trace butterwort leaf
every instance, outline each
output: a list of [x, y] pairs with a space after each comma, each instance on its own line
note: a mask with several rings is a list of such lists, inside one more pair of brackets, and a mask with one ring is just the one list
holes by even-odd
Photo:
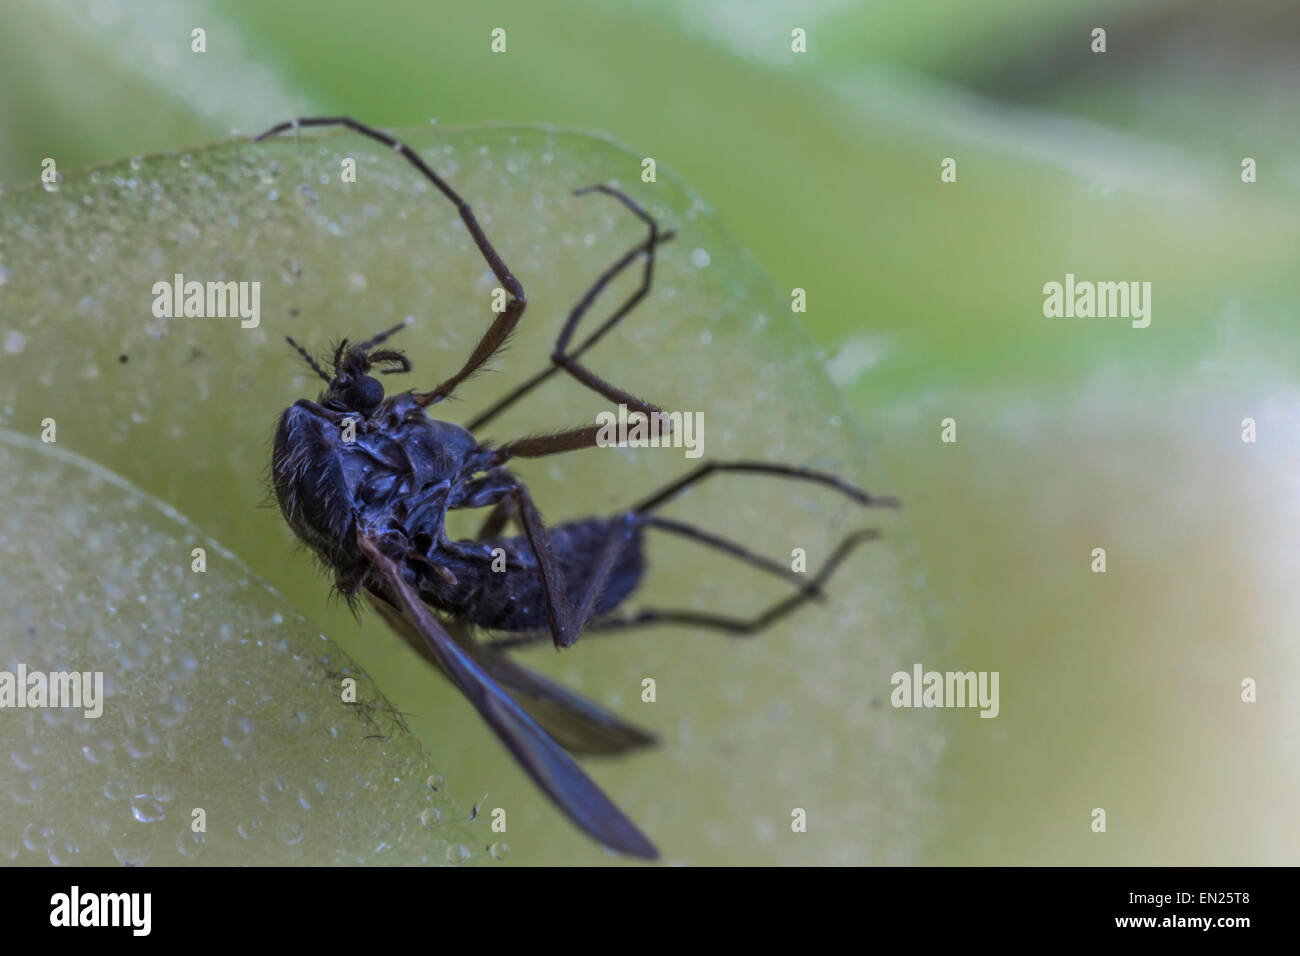
[[[45, 418], [58, 421], [58, 445], [108, 469], [218, 534], [222, 542], [374, 676], [460, 794], [462, 786], [490, 792], [490, 810], [503, 809], [513, 862], [598, 862], [611, 859], [572, 830], [512, 762], [471, 708], [369, 610], [357, 621], [329, 595], [330, 581], [300, 549], [269, 499], [265, 473], [277, 414], [299, 397], [315, 397], [323, 382], [283, 340], [288, 334], [316, 356], [344, 337], [356, 340], [412, 318], [387, 345], [404, 350], [414, 370], [382, 377], [386, 388], [427, 387], [456, 371], [492, 319], [496, 283], [452, 206], [392, 151], [348, 133], [301, 132], [254, 144], [246, 139], [64, 175], [57, 189], [13, 188], [0, 199], [0, 425], [36, 437]], [[663, 746], [584, 766], [672, 862], [813, 863], [915, 860], [929, 816], [928, 779], [941, 741], [924, 715], [903, 722], [889, 719], [889, 674], [923, 656], [925, 594], [898, 514], [863, 509], [830, 491], [747, 474], [712, 478], [663, 510], [787, 565], [803, 563], [810, 575], [842, 536], [861, 527], [881, 526], [880, 540], [858, 548], [827, 585], [828, 597], [754, 639], [664, 627], [633, 636], [588, 636], [561, 657], [543, 649], [522, 653], [521, 661], [659, 737]], [[651, 295], [583, 359], [601, 376], [691, 422], [692, 447], [598, 449], [519, 464], [548, 521], [616, 511], [680, 477], [703, 458], [768, 460], [828, 470], [876, 493], [908, 495], [874, 470], [862, 432], [791, 312], [789, 292], [776, 290], [722, 229], [705, 203], [658, 163], [656, 182], [642, 181], [643, 155], [594, 136], [537, 127], [440, 128], [397, 131], [473, 205], [480, 222], [526, 291], [530, 306], [507, 350], [435, 411], [466, 423], [515, 384], [549, 365], [549, 352], [569, 310], [606, 267], [644, 240], [646, 227], [606, 194], [573, 195], [575, 189], [605, 182], [627, 190], [676, 236], [661, 249]], [[652, 532], [640, 602], [749, 616], [790, 595], [790, 586], [696, 543]], [[500, 441], [592, 422], [610, 408], [567, 376], [555, 376], [479, 437]], [[636, 289], [636, 277], [624, 275], [601, 296], [588, 322], [599, 322]], [[207, 317], [185, 317], [186, 284], [201, 283]], [[207, 283], [234, 283], [224, 308], [207, 309]], [[804, 809], [814, 823], [793, 833], [792, 812]], [[451, 531], [472, 534], [479, 516]]]

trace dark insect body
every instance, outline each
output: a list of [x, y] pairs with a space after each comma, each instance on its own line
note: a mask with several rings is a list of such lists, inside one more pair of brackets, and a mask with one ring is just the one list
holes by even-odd
[[[561, 686], [511, 661], [501, 651], [534, 642], [548, 632], [556, 648], [570, 647], [581, 634], [676, 622], [741, 635], [754, 633], [822, 594], [821, 585], [856, 545], [877, 535], [871, 528], [846, 536], [816, 574], [806, 578], [733, 542], [655, 513], [661, 506], [713, 474], [733, 471], [823, 484], [864, 505], [897, 506], [895, 499], [872, 496], [827, 473], [765, 462], [707, 462], [624, 512], [546, 526], [523, 482], [505, 467], [508, 462], [594, 447], [600, 428], [593, 426], [494, 445], [478, 442], [473, 433], [559, 370], [606, 398], [649, 417], [661, 411], [597, 376], [577, 360], [649, 292], [657, 246], [673, 238], [629, 197], [605, 185], [580, 190], [613, 196], [646, 224], [649, 236], [606, 270], [573, 309], [555, 344], [550, 367], [526, 380], [465, 427], [431, 418], [426, 409], [448, 397], [504, 344], [525, 310], [524, 290], [491, 246], [470, 208], [414, 151], [384, 133], [346, 118], [307, 118], [277, 125], [256, 139], [299, 127], [341, 125], [395, 149], [450, 199], [509, 298], [460, 369], [430, 390], [388, 394], [372, 372], [407, 373], [412, 365], [403, 353], [382, 346], [402, 325], [335, 350], [328, 371], [291, 338], [290, 342], [327, 386], [315, 402], [301, 398], [282, 414], [274, 438], [272, 481], [282, 512], [293, 531], [334, 572], [336, 588], [350, 599], [361, 593], [411, 644], [456, 684], [538, 785], [577, 825], [614, 850], [655, 859], [657, 850], [566, 753], [611, 754], [656, 742], [654, 737]], [[798, 591], [749, 620], [688, 609], [647, 609], [626, 617], [615, 613], [642, 582], [647, 528], [685, 537], [789, 581]], [[638, 260], [644, 260], [641, 286], [576, 347], [570, 344], [581, 318], [610, 281]], [[452, 540], [444, 527], [450, 510], [491, 508], [475, 539]], [[473, 627], [502, 634], [486, 644], [473, 639]], [[512, 522], [522, 532], [511, 537], [503, 533]]]

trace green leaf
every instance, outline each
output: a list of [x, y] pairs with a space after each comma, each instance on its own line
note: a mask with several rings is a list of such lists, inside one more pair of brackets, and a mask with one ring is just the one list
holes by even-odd
[[[438, 772], [375, 686], [346, 656], [232, 554], [171, 509], [104, 469], [55, 445], [0, 430], [0, 604], [6, 624], [0, 632], [0, 684], [18, 681], [0, 722], [0, 749], [9, 757], [0, 809], [0, 861], [92, 865], [438, 863], [486, 855], [464, 812], [429, 782]], [[30, 709], [37, 686], [20, 675], [78, 672], [97, 695], [79, 698], [81, 708]], [[346, 680], [355, 682], [354, 704], [342, 702]]]
[[[458, 799], [506, 809], [512, 860], [602, 860], [530, 786], [468, 706], [369, 615], [361, 628], [327, 600], [328, 587], [274, 510], [261, 509], [271, 430], [279, 411], [320, 384], [283, 340], [286, 333], [318, 352], [339, 336], [363, 337], [414, 315], [393, 344], [408, 350], [415, 373], [389, 387], [427, 386], [462, 362], [489, 322], [493, 280], [451, 206], [390, 151], [348, 134], [241, 142], [68, 176], [55, 193], [34, 188], [9, 194], [0, 206], [1, 407], [7, 427], [35, 436], [44, 418], [57, 420], [59, 445], [97, 461], [207, 527], [367, 667], [444, 771]], [[893, 515], [864, 511], [827, 491], [759, 477], [724, 475], [675, 502], [668, 512], [785, 562], [800, 547], [815, 570], [842, 534], [861, 526], [885, 526], [885, 540], [858, 550], [832, 583], [830, 600], [747, 642], [677, 629], [584, 640], [565, 656], [531, 652], [528, 661], [664, 734], [661, 751], [593, 767], [594, 774], [674, 861], [907, 861], [918, 847], [934, 743], [922, 721], [888, 721], [879, 676], [918, 653], [920, 600]], [[657, 184], [640, 183], [641, 159], [601, 139], [537, 127], [410, 132], [411, 142], [472, 201], [484, 226], [528, 292], [529, 311], [496, 372], [480, 375], [439, 411], [462, 422], [526, 375], [543, 368], [565, 315], [599, 273], [644, 236], [644, 227], [609, 196], [571, 196], [575, 186], [619, 181], [678, 237], [663, 249], [652, 296], [588, 356], [595, 372], [671, 410], [703, 412], [705, 457], [763, 459], [828, 468], [879, 492], [864, 440], [790, 315], [790, 306], [720, 231], [704, 204], [660, 169]], [[550, 521], [622, 509], [696, 465], [679, 449], [600, 449], [529, 463], [519, 468]], [[785, 588], [690, 542], [651, 535], [645, 603], [751, 614], [789, 594]], [[238, 319], [154, 317], [152, 286], [179, 273], [187, 279], [261, 282], [260, 323], [246, 329]], [[604, 400], [559, 376], [479, 436], [499, 440], [591, 421]], [[600, 319], [637, 284], [631, 275], [613, 285], [597, 305]], [[803, 835], [790, 832], [791, 811], [800, 806], [819, 822]], [[340, 182], [342, 159], [357, 159], [357, 182]], [[640, 702], [645, 678], [657, 681], [657, 704]]]

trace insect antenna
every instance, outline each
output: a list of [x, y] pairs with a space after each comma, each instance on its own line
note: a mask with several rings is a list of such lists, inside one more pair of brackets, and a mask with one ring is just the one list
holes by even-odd
[[408, 323], [404, 320], [403, 322], [389, 329], [383, 331], [377, 334], [370, 339], [358, 345], [357, 348], [367, 352], [376, 345], [380, 344], [397, 332], [405, 328]]
[[340, 341], [336, 347], [332, 362], [333, 367], [336, 375], [340, 372], [340, 363], [348, 344], [348, 339], [345, 338]]
[[301, 356], [319, 377], [328, 383], [331, 382], [331, 377], [325, 373], [317, 362], [307, 351], [307, 350], [297, 343], [290, 337], [286, 336], [286, 340]]
[[388, 364], [396, 367], [384, 368], [381, 374], [406, 373], [412, 371], [412, 364], [406, 355], [396, 350], [387, 349], [373, 352], [368, 357], [371, 364]]

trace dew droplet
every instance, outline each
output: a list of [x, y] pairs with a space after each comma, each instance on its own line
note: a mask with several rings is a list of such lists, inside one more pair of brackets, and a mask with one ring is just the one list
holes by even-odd
[[458, 863], [468, 861], [471, 857], [471, 852], [467, 846], [462, 844], [454, 846], [448, 848], [446, 852], [446, 858], [449, 863]]
[[54, 832], [52, 828], [44, 826], [32, 821], [25, 826], [22, 833], [22, 843], [30, 851], [36, 852], [43, 851], [52, 843]]
[[301, 842], [305, 835], [305, 829], [302, 824], [296, 821], [288, 821], [290, 822], [280, 824], [276, 829], [277, 836], [280, 842], [286, 845], [295, 845]]
[[491, 856], [495, 859], [504, 859], [509, 852], [509, 845], [503, 842], [493, 842], [488, 849]]
[[103, 792], [106, 798], [111, 801], [116, 801], [122, 799], [126, 791], [126, 783], [118, 778], [107, 782], [103, 787]]
[[132, 156], [129, 162], [130, 168], [134, 170], [139, 170], [143, 164], [142, 156]]
[[277, 776], [260, 782], [258, 789], [259, 798], [264, 804], [271, 805], [282, 801], [288, 789], [288, 783], [283, 776]]
[[239, 716], [232, 715], [227, 718], [222, 737], [222, 743], [228, 748], [237, 752], [245, 746], [251, 739], [254, 731], [254, 723], [247, 715]]
[[20, 332], [16, 330], [12, 330], [7, 333], [4, 342], [4, 351], [8, 354], [19, 354], [24, 350], [26, 342], [25, 336]]
[[176, 841], [177, 852], [184, 858], [193, 859], [203, 852], [205, 844], [205, 833], [197, 832], [187, 829], [178, 834]]
[[93, 764], [101, 763], [109, 756], [114, 748], [113, 739], [105, 737], [96, 739], [82, 746], [82, 754], [87, 761]]
[[132, 800], [130, 805], [132, 816], [140, 823], [152, 823], [162, 821], [166, 816], [166, 810], [157, 799], [148, 794], [138, 794]]
[[120, 844], [114, 846], [113, 851], [115, 857], [121, 865], [131, 867], [140, 867], [146, 863], [152, 851], [154, 844], [152, 840], [142, 842], [132, 841]]
[[37, 762], [41, 751], [40, 743], [34, 741], [27, 743], [19, 744], [10, 753], [11, 759], [17, 768], [24, 771], [33, 769]]
[[690, 260], [692, 264], [698, 268], [704, 268], [710, 265], [711, 258], [707, 250], [700, 248], [695, 248], [690, 254]]
[[434, 827], [439, 823], [441, 814], [437, 808], [429, 807], [422, 811], [420, 816], [420, 820], [423, 825], [430, 828]]
[[59, 838], [52, 843], [48, 852], [48, 858], [53, 865], [70, 865], [76, 862], [79, 851], [77, 844], [68, 838]]
[[429, 789], [436, 792], [441, 790], [445, 783], [443, 775], [439, 774], [433, 774], [428, 777], [426, 782]]
[[238, 824], [237, 831], [242, 838], [248, 841], [254, 841], [261, 837], [263, 832], [263, 821], [258, 817], [253, 817]]
[[135, 760], [141, 760], [152, 756], [156, 752], [159, 736], [157, 732], [151, 727], [143, 726], [130, 733], [125, 740], [125, 747], [128, 754]]

